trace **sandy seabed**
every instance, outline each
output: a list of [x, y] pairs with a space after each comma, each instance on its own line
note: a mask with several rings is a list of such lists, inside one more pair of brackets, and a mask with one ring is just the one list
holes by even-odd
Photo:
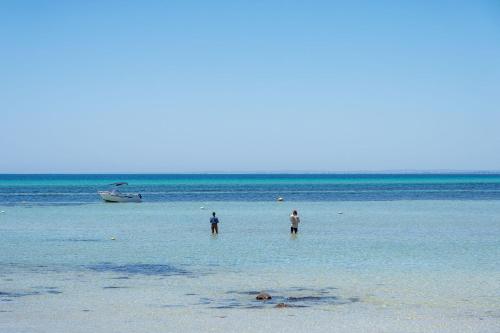
[[[227, 290], [216, 286], [220, 276], [207, 277], [200, 283], [199, 279], [146, 277], [118, 280], [114, 274], [97, 275], [92, 273], [69, 275], [65, 273], [45, 273], [43, 279], [26, 277], [23, 284], [33, 287], [36, 283], [46, 285], [59, 285], [60, 294], [54, 289], [44, 289], [52, 292], [19, 297], [12, 301], [0, 303], [0, 333], [66, 333], [95, 332], [99, 333], [150, 332], [349, 332], [488, 332], [495, 333], [500, 332], [500, 307], [493, 294], [479, 303], [446, 295], [441, 298], [407, 296], [392, 293], [372, 294], [376, 282], [371, 286], [361, 284], [346, 277], [339, 278], [346, 286], [332, 291], [342, 301], [356, 294], [360, 301], [327, 303], [301, 307], [275, 308], [276, 302], [261, 303], [256, 301], [254, 294], [244, 292], [229, 296]], [[275, 279], [282, 282], [263, 281], [274, 289], [276, 294], [283, 294], [283, 290], [290, 295], [317, 295], [318, 289], [280, 289], [283, 285], [289, 285], [282, 275]], [[231, 300], [235, 306], [220, 306], [223, 299], [235, 296]], [[9, 282], [19, 288], [19, 281]], [[409, 294], [410, 288], [401, 293]], [[8, 289], [9, 281], [3, 284]], [[248, 307], [255, 304], [263, 306]], [[228, 274], [228, 281], [233, 278]], [[487, 285], [484, 290], [491, 290]], [[206, 300], [202, 305], [200, 299]]]

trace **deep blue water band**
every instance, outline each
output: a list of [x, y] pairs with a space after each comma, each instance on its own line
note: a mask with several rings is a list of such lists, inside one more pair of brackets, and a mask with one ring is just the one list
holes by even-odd
[[107, 189], [109, 183], [126, 180], [130, 184], [125, 191], [141, 193], [145, 201], [152, 202], [177, 201], [265, 201], [275, 200], [279, 195], [289, 201], [372, 201], [395, 200], [500, 200], [500, 174], [306, 174], [247, 174], [243, 175], [229, 174], [215, 174], [211, 175], [201, 174], [161, 174], [73, 175], [5, 175], [0, 175], [0, 204], [8, 205], [27, 204], [77, 204], [99, 202], [98, 190]]

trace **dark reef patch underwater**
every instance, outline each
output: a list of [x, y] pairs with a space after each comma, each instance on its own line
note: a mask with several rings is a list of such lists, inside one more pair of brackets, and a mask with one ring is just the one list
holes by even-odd
[[[186, 270], [177, 268], [170, 265], [164, 264], [126, 264], [120, 265], [107, 262], [87, 266], [85, 267], [93, 271], [105, 273], [107, 272], [112, 273], [126, 274], [133, 275], [163, 276], [184, 275], [191, 275], [191, 272]], [[123, 279], [125, 277], [119, 277]]]

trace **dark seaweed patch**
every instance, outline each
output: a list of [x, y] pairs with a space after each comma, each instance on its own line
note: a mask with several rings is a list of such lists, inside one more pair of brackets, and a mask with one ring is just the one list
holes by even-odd
[[100, 264], [85, 266], [89, 269], [98, 272], [107, 272], [131, 274], [154, 276], [155, 275], [162, 276], [185, 275], [191, 274], [188, 271], [174, 267], [170, 265], [162, 264], [132, 264], [118, 265], [106, 262]]
[[42, 294], [44, 293], [49, 294], [62, 294], [62, 291], [58, 290], [58, 288], [57, 287], [47, 286], [36, 286], [31, 288], [38, 290], [39, 290], [39, 293]]
[[35, 295], [39, 295], [41, 293], [36, 291], [20, 292], [1, 292], [0, 290], [0, 298], [17, 298], [22, 297]]
[[242, 303], [234, 300], [229, 302], [228, 303], [226, 299], [226, 302], [221, 303], [223, 304], [218, 304], [211, 307], [212, 308], [221, 309], [225, 309], [240, 308], [244, 306]]
[[12, 299], [29, 296], [33, 296], [45, 294], [49, 294], [56, 295], [54, 294], [59, 294], [63, 293], [55, 288], [57, 287], [38, 287], [34, 289], [43, 289], [40, 291], [36, 290], [24, 291], [18, 291], [12, 292], [0, 291], [0, 301], [5, 302], [9, 302], [14, 300]]
[[279, 303], [273, 307], [278, 308], [305, 308], [309, 306], [297, 304], [283, 303]]
[[266, 307], [264, 304], [251, 304], [253, 305], [249, 305], [243, 306], [243, 308], [248, 309], [262, 309]]
[[199, 304], [200, 304], [204, 305], [212, 303], [215, 300], [208, 298], [200, 298], [199, 301], [198, 305]]
[[60, 238], [62, 239], [54, 238], [50, 238], [52, 239], [48, 239], [45, 241], [52, 242], [99, 242], [103, 241], [102, 239], [90, 238]]
[[71, 239], [66, 239], [61, 241], [74, 242], [100, 242], [103, 240], [101, 239], [89, 239], [69, 238]]
[[[263, 291], [229, 291], [225, 293], [228, 294], [246, 295], [257, 295], [261, 293]], [[276, 292], [273, 290], [267, 290], [265, 291], [271, 293]]]
[[223, 305], [218, 305], [220, 306], [214, 306], [210, 308], [217, 309], [232, 309], [240, 306]]
[[55, 290], [59, 289], [57, 287], [47, 286], [33, 286], [30, 288], [34, 289], [43, 290]]
[[[341, 298], [332, 294], [327, 290], [337, 289], [332, 287], [330, 288], [314, 289], [299, 287], [293, 287], [280, 292], [268, 290], [273, 299], [263, 301], [255, 299], [255, 295], [260, 293], [260, 291], [229, 291], [225, 294], [240, 295], [245, 299], [235, 298], [222, 299], [210, 303], [213, 308], [239, 308], [254, 309], [271, 307], [286, 308], [299, 308], [323, 305], [339, 305], [353, 303], [361, 301], [359, 297]], [[293, 295], [297, 293], [301, 293], [298, 295]]]
[[130, 287], [122, 286], [106, 286], [102, 288], [105, 289], [125, 289]]
[[338, 298], [335, 296], [305, 296], [301, 297], [289, 297], [285, 299], [289, 302], [313, 302], [313, 303], [329, 301], [336, 301]]
[[159, 306], [162, 308], [173, 308], [184, 307], [183, 305], [177, 304], [166, 304]]
[[9, 302], [13, 301], [14, 298], [18, 298], [27, 296], [40, 295], [41, 293], [36, 291], [32, 291], [12, 292], [1, 292], [0, 290], [0, 301], [3, 302]]

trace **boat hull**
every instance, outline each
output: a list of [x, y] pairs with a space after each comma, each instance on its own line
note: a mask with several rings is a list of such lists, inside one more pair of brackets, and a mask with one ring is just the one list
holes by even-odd
[[141, 202], [143, 197], [139, 194], [131, 193], [126, 193], [112, 194], [111, 192], [107, 191], [99, 191], [98, 193], [104, 201], [109, 202]]

